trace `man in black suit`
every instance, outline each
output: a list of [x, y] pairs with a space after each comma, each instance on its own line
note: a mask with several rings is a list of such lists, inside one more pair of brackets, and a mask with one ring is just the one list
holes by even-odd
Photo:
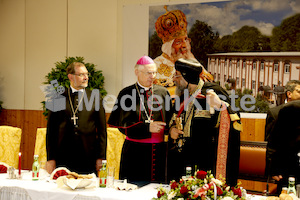
[[98, 171], [102, 165], [102, 160], [106, 158], [106, 152], [107, 138], [105, 113], [99, 93], [93, 94], [94, 92], [87, 89], [88, 84], [89, 74], [84, 64], [78, 62], [74, 62], [67, 67], [67, 72], [70, 83], [70, 87], [62, 94], [66, 100], [66, 109], [61, 111], [53, 112], [49, 111], [47, 129], [47, 170], [50, 174], [56, 167], [65, 167], [72, 171], [79, 173], [90, 173]]
[[[274, 126], [274, 124], [278, 116], [279, 110], [285, 105], [283, 104], [280, 105], [269, 109], [267, 116], [265, 131], [265, 140], [268, 141], [269, 139], [269, 137], [273, 130]], [[291, 101], [300, 99], [300, 80], [292, 80], [288, 81], [285, 87], [286, 101], [289, 102]]]
[[[285, 105], [286, 104], [282, 104], [276, 107], [270, 108], [267, 114], [266, 124], [265, 129], [265, 140], [268, 141], [266, 156], [266, 174], [269, 178], [269, 173], [271, 162], [271, 158], [275, 151], [274, 142], [274, 137], [273, 139], [275, 129], [275, 125], [278, 117], [279, 112]], [[300, 81], [298, 80], [292, 80], [288, 81], [285, 87], [286, 101], [289, 102], [300, 99]], [[279, 182], [278, 185], [278, 192], [280, 191], [282, 186]], [[277, 181], [281, 180], [277, 177], [272, 178]]]
[[[277, 121], [276, 121], [272, 138], [273, 146], [275, 151], [271, 158], [270, 173], [275, 180], [282, 182], [282, 185], [288, 185], [288, 177], [292, 176], [296, 178], [296, 182], [299, 183], [300, 181], [300, 171], [299, 162], [300, 142], [300, 100], [295, 100], [284, 105], [279, 112]], [[299, 92], [300, 95], [300, 89]]]

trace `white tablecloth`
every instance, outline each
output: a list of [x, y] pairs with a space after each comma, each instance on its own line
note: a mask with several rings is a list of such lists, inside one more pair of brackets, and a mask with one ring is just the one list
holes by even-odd
[[[37, 181], [33, 181], [29, 178], [26, 178], [26, 174], [23, 173], [23, 180], [12, 179], [8, 179], [8, 174], [0, 174], [0, 199], [3, 200], [57, 200], [61, 199], [64, 200], [130, 200], [142, 200], [140, 199], [150, 200], [157, 195], [157, 188], [160, 184], [150, 184], [140, 188], [136, 190], [128, 191], [121, 191], [111, 188], [95, 188], [77, 189], [73, 190], [67, 187], [59, 188], [57, 187], [56, 183], [50, 181], [46, 181], [46, 179]], [[28, 173], [27, 177], [30, 177], [30, 172], [26, 172]]]

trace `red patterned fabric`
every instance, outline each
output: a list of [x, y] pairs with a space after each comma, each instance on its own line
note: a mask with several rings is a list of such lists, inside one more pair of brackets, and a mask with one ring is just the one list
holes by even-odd
[[218, 142], [217, 159], [216, 174], [216, 178], [218, 179], [222, 177], [222, 178], [226, 178], [226, 168], [227, 158], [228, 146], [228, 142], [230, 126], [230, 117], [225, 104], [222, 104], [221, 118], [220, 121], [219, 137]]

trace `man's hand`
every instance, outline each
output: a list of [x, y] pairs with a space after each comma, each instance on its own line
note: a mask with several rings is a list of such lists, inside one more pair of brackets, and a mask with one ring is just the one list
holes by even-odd
[[54, 160], [48, 160], [46, 163], [46, 171], [50, 174], [55, 170], [56, 166], [56, 161]]
[[153, 121], [155, 122], [151, 122], [149, 127], [149, 131], [152, 133], [156, 133], [160, 132], [160, 130], [164, 128], [165, 125], [166, 127], [166, 123], [161, 121]]
[[179, 135], [184, 133], [184, 132], [174, 127], [171, 127], [170, 131], [169, 131], [171, 138], [176, 140], [179, 136]]
[[97, 159], [96, 162], [96, 171], [98, 172], [102, 167], [102, 159]]
[[220, 98], [218, 96], [214, 91], [215, 90], [210, 89], [208, 90], [207, 91], [206, 98], [210, 107], [214, 108], [218, 110], [220, 109], [222, 102]]
[[283, 178], [282, 175], [277, 175], [279, 176], [272, 176], [273, 179], [277, 181], [279, 181]]

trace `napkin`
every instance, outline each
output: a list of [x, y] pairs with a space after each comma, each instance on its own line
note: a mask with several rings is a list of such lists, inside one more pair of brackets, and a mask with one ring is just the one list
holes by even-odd
[[75, 189], [84, 188], [88, 187], [91, 188], [96, 187], [97, 180], [95, 174], [90, 174], [94, 177], [90, 179], [69, 179], [65, 176], [59, 176], [61, 177], [57, 178], [56, 183], [58, 188], [64, 188], [62, 187], [66, 186], [74, 190]]
[[127, 190], [125, 191], [134, 190], [138, 188], [138, 186], [134, 184], [127, 183], [127, 179], [125, 179], [123, 183], [118, 182], [114, 184], [115, 189], [122, 190]]

